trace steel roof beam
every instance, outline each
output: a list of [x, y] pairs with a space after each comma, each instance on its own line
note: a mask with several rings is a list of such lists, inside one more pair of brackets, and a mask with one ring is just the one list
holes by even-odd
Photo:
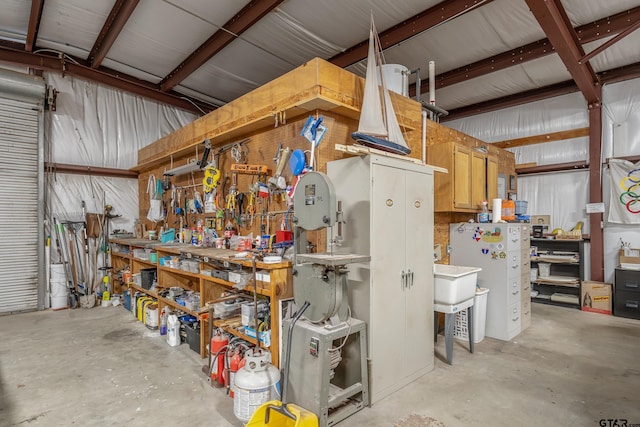
[[221, 29], [215, 32], [212, 36], [193, 52], [179, 65], [164, 78], [160, 83], [161, 90], [166, 91], [170, 90], [181, 82], [211, 58], [267, 14], [280, 4], [285, 0], [252, 0], [239, 12], [224, 25]]
[[105, 57], [138, 4], [140, 0], [117, 0], [105, 22], [92, 48], [88, 57], [92, 68], [97, 69], [101, 64]]
[[41, 20], [44, 3], [44, 0], [32, 0], [31, 4], [31, 8], [29, 21], [27, 30], [25, 46], [25, 50], [28, 52], [32, 52], [36, 44], [37, 37]]
[[[576, 92], [579, 90], [575, 82], [570, 80], [552, 85], [515, 94], [462, 107], [455, 109], [449, 110], [449, 115], [440, 119], [441, 122], [445, 122], [484, 113], [511, 107]], [[640, 78], [640, 62], [597, 73], [603, 85], [616, 83], [633, 79]]]
[[531, 11], [575, 82], [589, 104], [600, 104], [601, 96], [600, 83], [593, 69], [589, 63], [580, 64], [580, 60], [585, 54], [575, 31], [570, 22], [565, 10], [559, 0], [525, 0]]
[[545, 87], [533, 89], [518, 93], [450, 110], [449, 115], [440, 119], [441, 122], [445, 122], [484, 113], [503, 109], [511, 107], [567, 94], [575, 92], [579, 90], [574, 81], [570, 80]]
[[35, 69], [60, 72], [80, 77], [101, 83], [141, 96], [197, 113], [202, 115], [202, 109], [206, 112], [211, 111], [216, 108], [202, 102], [175, 92], [168, 92], [160, 91], [154, 84], [102, 67], [97, 70], [83, 64], [83, 60], [65, 55], [54, 56], [42, 54], [37, 54], [14, 49], [15, 44], [6, 44], [0, 40], [0, 60], [12, 63], [26, 65]]
[[[446, 0], [430, 8], [425, 10], [402, 22], [380, 33], [379, 37], [381, 44], [383, 50], [398, 44], [429, 29], [462, 15], [481, 6], [491, 3], [492, 0]], [[345, 68], [366, 58], [367, 56], [368, 42], [368, 38], [359, 43], [328, 59], [328, 61], [338, 66]]]
[[[436, 88], [442, 88], [514, 66], [548, 55], [555, 52], [548, 38], [546, 38], [493, 56], [440, 74], [436, 76]], [[632, 9], [575, 28], [579, 40], [582, 44], [599, 40], [624, 31], [629, 28], [629, 25], [640, 20], [640, 6]], [[428, 89], [428, 78], [421, 80], [421, 92], [426, 93]], [[415, 84], [411, 84], [410, 89], [410, 96], [415, 95]]]
[[628, 28], [621, 32], [613, 38], [609, 40], [603, 44], [592, 50], [592, 51], [580, 58], [579, 63], [583, 63], [590, 60], [592, 58], [627, 36], [639, 28], [640, 28], [640, 20], [638, 20], [633, 24], [628, 27]]

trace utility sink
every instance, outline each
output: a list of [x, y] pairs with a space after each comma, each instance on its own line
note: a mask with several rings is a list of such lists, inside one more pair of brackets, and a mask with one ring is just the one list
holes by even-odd
[[434, 264], [434, 275], [435, 279], [434, 302], [437, 304], [451, 305], [460, 303], [468, 300], [474, 298], [477, 280], [477, 273], [482, 270], [481, 268], [473, 267], [438, 264]]

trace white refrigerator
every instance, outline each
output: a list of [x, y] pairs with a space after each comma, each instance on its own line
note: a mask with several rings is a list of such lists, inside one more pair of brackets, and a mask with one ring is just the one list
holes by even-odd
[[510, 340], [531, 324], [530, 275], [530, 225], [521, 223], [466, 223], [450, 224], [450, 265], [482, 267], [482, 271], [478, 272], [478, 285], [489, 290], [486, 311], [486, 336], [502, 340]]

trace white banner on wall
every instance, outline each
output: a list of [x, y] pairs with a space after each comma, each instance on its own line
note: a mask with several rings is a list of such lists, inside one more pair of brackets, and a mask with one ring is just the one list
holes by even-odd
[[611, 186], [608, 221], [611, 223], [624, 224], [640, 224], [640, 162], [634, 164], [628, 161], [619, 159], [611, 159], [609, 162], [609, 173], [611, 180]]

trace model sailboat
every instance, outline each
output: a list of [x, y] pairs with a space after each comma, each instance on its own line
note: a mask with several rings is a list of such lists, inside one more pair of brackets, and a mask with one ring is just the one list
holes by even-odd
[[369, 147], [403, 155], [410, 154], [411, 150], [407, 145], [397, 120], [388, 89], [386, 87], [381, 69], [382, 62], [380, 42], [372, 18], [371, 23], [364, 94], [358, 130], [351, 135], [355, 141]]

